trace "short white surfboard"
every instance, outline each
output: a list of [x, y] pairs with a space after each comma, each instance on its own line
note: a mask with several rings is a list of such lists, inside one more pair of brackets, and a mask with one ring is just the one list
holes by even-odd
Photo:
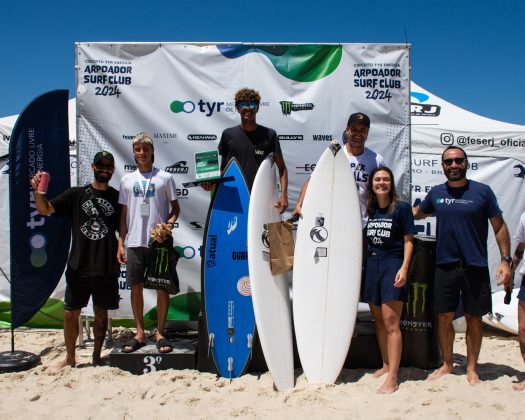
[[362, 232], [359, 202], [353, 174], [348, 161], [340, 145], [334, 141], [323, 153], [312, 174], [302, 207], [302, 218], [299, 223], [296, 239], [293, 279], [293, 309], [295, 332], [300, 359], [307, 380], [312, 383], [334, 383], [339, 375], [347, 355], [356, 321], [360, 288], [362, 265]]
[[252, 187], [248, 219], [248, 262], [253, 304], [257, 330], [266, 362], [276, 387], [280, 392], [294, 387], [294, 372], [291, 304], [289, 290], [289, 283], [283, 274], [273, 276], [270, 269], [268, 241], [266, 223], [282, 221], [278, 211], [274, 206], [278, 199], [276, 168], [273, 157], [269, 156], [263, 162], [259, 168]]

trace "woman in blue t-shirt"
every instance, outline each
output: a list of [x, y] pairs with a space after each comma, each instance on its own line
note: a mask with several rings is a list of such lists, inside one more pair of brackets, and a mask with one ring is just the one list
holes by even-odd
[[364, 301], [368, 303], [375, 320], [377, 337], [383, 361], [383, 367], [373, 374], [377, 378], [387, 373], [387, 379], [376, 392], [381, 393], [392, 393], [398, 389], [397, 375], [402, 351], [402, 338], [400, 328], [400, 321], [403, 305], [407, 298], [407, 280], [409, 264], [413, 253], [413, 236], [416, 232], [411, 209], [408, 203], [400, 201], [395, 189], [394, 178], [390, 168], [380, 166], [372, 171], [369, 180], [369, 193], [367, 205], [368, 217], [366, 232], [368, 251], [364, 297]]

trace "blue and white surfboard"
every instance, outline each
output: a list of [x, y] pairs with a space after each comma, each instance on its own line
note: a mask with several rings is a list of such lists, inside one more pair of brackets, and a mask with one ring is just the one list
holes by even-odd
[[209, 340], [210, 355], [220, 376], [230, 378], [239, 377], [245, 371], [250, 360], [255, 326], [255, 322], [248, 271], [247, 250], [247, 222], [250, 196], [243, 174], [236, 160], [232, 159], [226, 167], [224, 178], [231, 177], [232, 179], [219, 184], [210, 206], [204, 237], [204, 246], [202, 262], [202, 290], [204, 298], [204, 310]]

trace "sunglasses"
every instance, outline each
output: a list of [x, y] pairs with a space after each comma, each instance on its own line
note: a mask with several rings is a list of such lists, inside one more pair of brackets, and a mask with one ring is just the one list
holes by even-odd
[[249, 109], [253, 109], [257, 108], [258, 104], [258, 103], [253, 101], [247, 102], [248, 101], [243, 101], [238, 103], [238, 107], [241, 109], [247, 108]]
[[453, 164], [451, 163], [455, 163], [456, 165], [460, 165], [464, 163], [467, 160], [463, 157], [461, 157], [457, 158], [443, 159], [442, 161], [445, 166], [449, 166]]

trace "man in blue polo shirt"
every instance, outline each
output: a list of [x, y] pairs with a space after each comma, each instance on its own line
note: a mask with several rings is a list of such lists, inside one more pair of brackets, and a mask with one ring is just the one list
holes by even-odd
[[501, 256], [501, 262], [497, 270], [496, 277], [498, 285], [511, 286], [511, 275], [510, 239], [508, 229], [494, 194], [489, 186], [466, 178], [468, 162], [466, 153], [460, 147], [450, 146], [442, 153], [442, 166], [448, 182], [433, 187], [419, 206], [413, 209], [414, 217], [419, 220], [435, 213], [437, 221], [436, 234], [437, 238], [436, 263], [434, 286], [434, 309], [438, 316], [438, 336], [444, 364], [428, 378], [432, 380], [453, 372], [453, 352], [454, 332], [452, 324], [453, 318], [461, 296], [467, 324], [466, 338], [467, 350], [467, 379], [471, 385], [480, 382], [476, 369], [482, 340], [482, 316], [492, 310], [491, 289], [487, 255], [488, 220], [492, 226]]

